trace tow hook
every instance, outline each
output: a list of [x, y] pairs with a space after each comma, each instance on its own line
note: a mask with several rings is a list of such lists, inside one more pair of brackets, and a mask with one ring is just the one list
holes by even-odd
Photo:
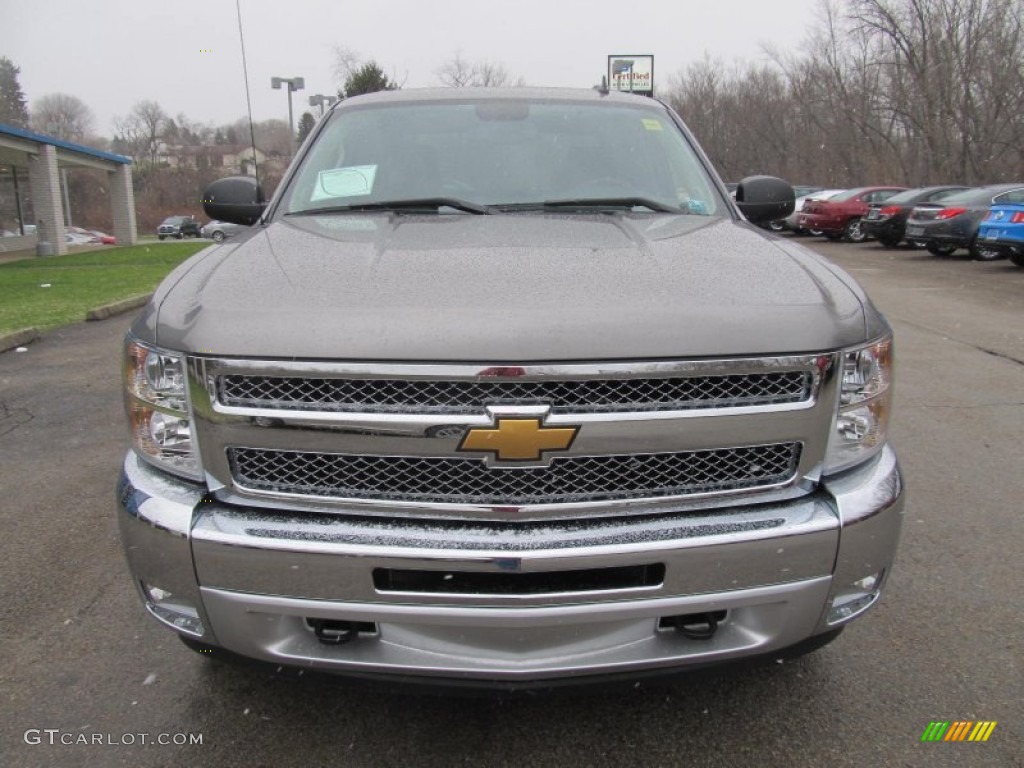
[[358, 627], [356, 623], [343, 621], [320, 619], [310, 619], [309, 622], [313, 629], [316, 636], [321, 643], [329, 645], [344, 645], [357, 637], [358, 633]]
[[717, 631], [720, 622], [724, 620], [726, 615], [726, 611], [716, 611], [681, 615], [670, 617], [670, 624], [681, 634], [689, 639], [700, 640], [709, 640], [713, 638]]

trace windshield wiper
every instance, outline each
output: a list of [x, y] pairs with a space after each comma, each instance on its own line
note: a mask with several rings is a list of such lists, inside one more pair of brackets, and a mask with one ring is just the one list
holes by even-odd
[[641, 197], [617, 197], [615, 198], [577, 198], [546, 200], [540, 203], [525, 203], [500, 206], [501, 210], [536, 210], [572, 208], [581, 209], [601, 208], [610, 209], [632, 209], [638, 207], [643, 207], [655, 212], [678, 213], [687, 213], [683, 210], [649, 198]]
[[338, 206], [311, 208], [288, 212], [284, 215], [312, 215], [350, 212], [395, 211], [403, 211], [421, 209], [430, 209], [437, 210], [444, 207], [475, 214], [493, 214], [493, 209], [487, 206], [455, 198], [441, 197], [426, 198], [360, 203]]

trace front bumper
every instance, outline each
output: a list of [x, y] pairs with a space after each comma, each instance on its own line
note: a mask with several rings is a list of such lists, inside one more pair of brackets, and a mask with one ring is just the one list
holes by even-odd
[[[824, 481], [813, 493], [793, 501], [618, 519], [508, 523], [388, 520], [340, 515], [306, 515], [224, 505], [193, 484], [168, 477], [128, 455], [118, 489], [118, 516], [129, 567], [150, 612], [165, 624], [197, 640], [255, 659], [345, 673], [509, 681], [548, 680], [703, 665], [775, 652], [838, 627], [875, 603], [892, 566], [902, 521], [903, 487], [894, 453], [887, 448], [868, 464]], [[659, 583], [546, 590], [506, 588], [492, 592], [388, 587], [374, 579], [379, 572], [443, 572], [439, 580], [481, 574], [545, 574], [663, 565]], [[664, 626], [670, 616], [728, 612], [711, 639], [694, 639]], [[310, 628], [313, 619], [364, 623], [373, 629], [342, 645], [324, 644]], [[176, 609], [195, 614], [195, 622], [174, 622]]]

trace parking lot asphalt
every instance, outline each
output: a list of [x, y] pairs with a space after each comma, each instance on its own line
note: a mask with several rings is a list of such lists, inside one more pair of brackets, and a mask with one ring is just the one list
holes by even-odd
[[[126, 443], [119, 382], [120, 340], [131, 319], [125, 316], [48, 332], [26, 352], [0, 354], [0, 648], [5, 662], [0, 669], [0, 766], [454, 766], [683, 766], [1024, 766], [1024, 599], [1021, 446], [1024, 441], [1024, 271], [1009, 264], [936, 259], [923, 252], [817, 241], [807, 242], [859, 278], [897, 330], [897, 393], [892, 435], [906, 474], [909, 494], [900, 555], [882, 603], [829, 646], [803, 659], [706, 673], [658, 685], [508, 697], [457, 697], [352, 685], [343, 680], [224, 665], [195, 655], [144, 613], [124, 566], [113, 513], [114, 485]], [[995, 720], [998, 724], [987, 743], [921, 743], [922, 731], [934, 720]], [[165, 734], [201, 735], [201, 745], [146, 744]]]

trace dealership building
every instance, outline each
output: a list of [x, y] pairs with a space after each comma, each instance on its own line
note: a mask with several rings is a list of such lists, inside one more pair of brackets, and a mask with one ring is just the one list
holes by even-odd
[[21, 128], [0, 123], [0, 252], [36, 249], [37, 253], [66, 253], [65, 230], [68, 203], [65, 171], [74, 168], [90, 168], [106, 172], [114, 234], [119, 244], [135, 244], [137, 236], [130, 158], [106, 152]]

